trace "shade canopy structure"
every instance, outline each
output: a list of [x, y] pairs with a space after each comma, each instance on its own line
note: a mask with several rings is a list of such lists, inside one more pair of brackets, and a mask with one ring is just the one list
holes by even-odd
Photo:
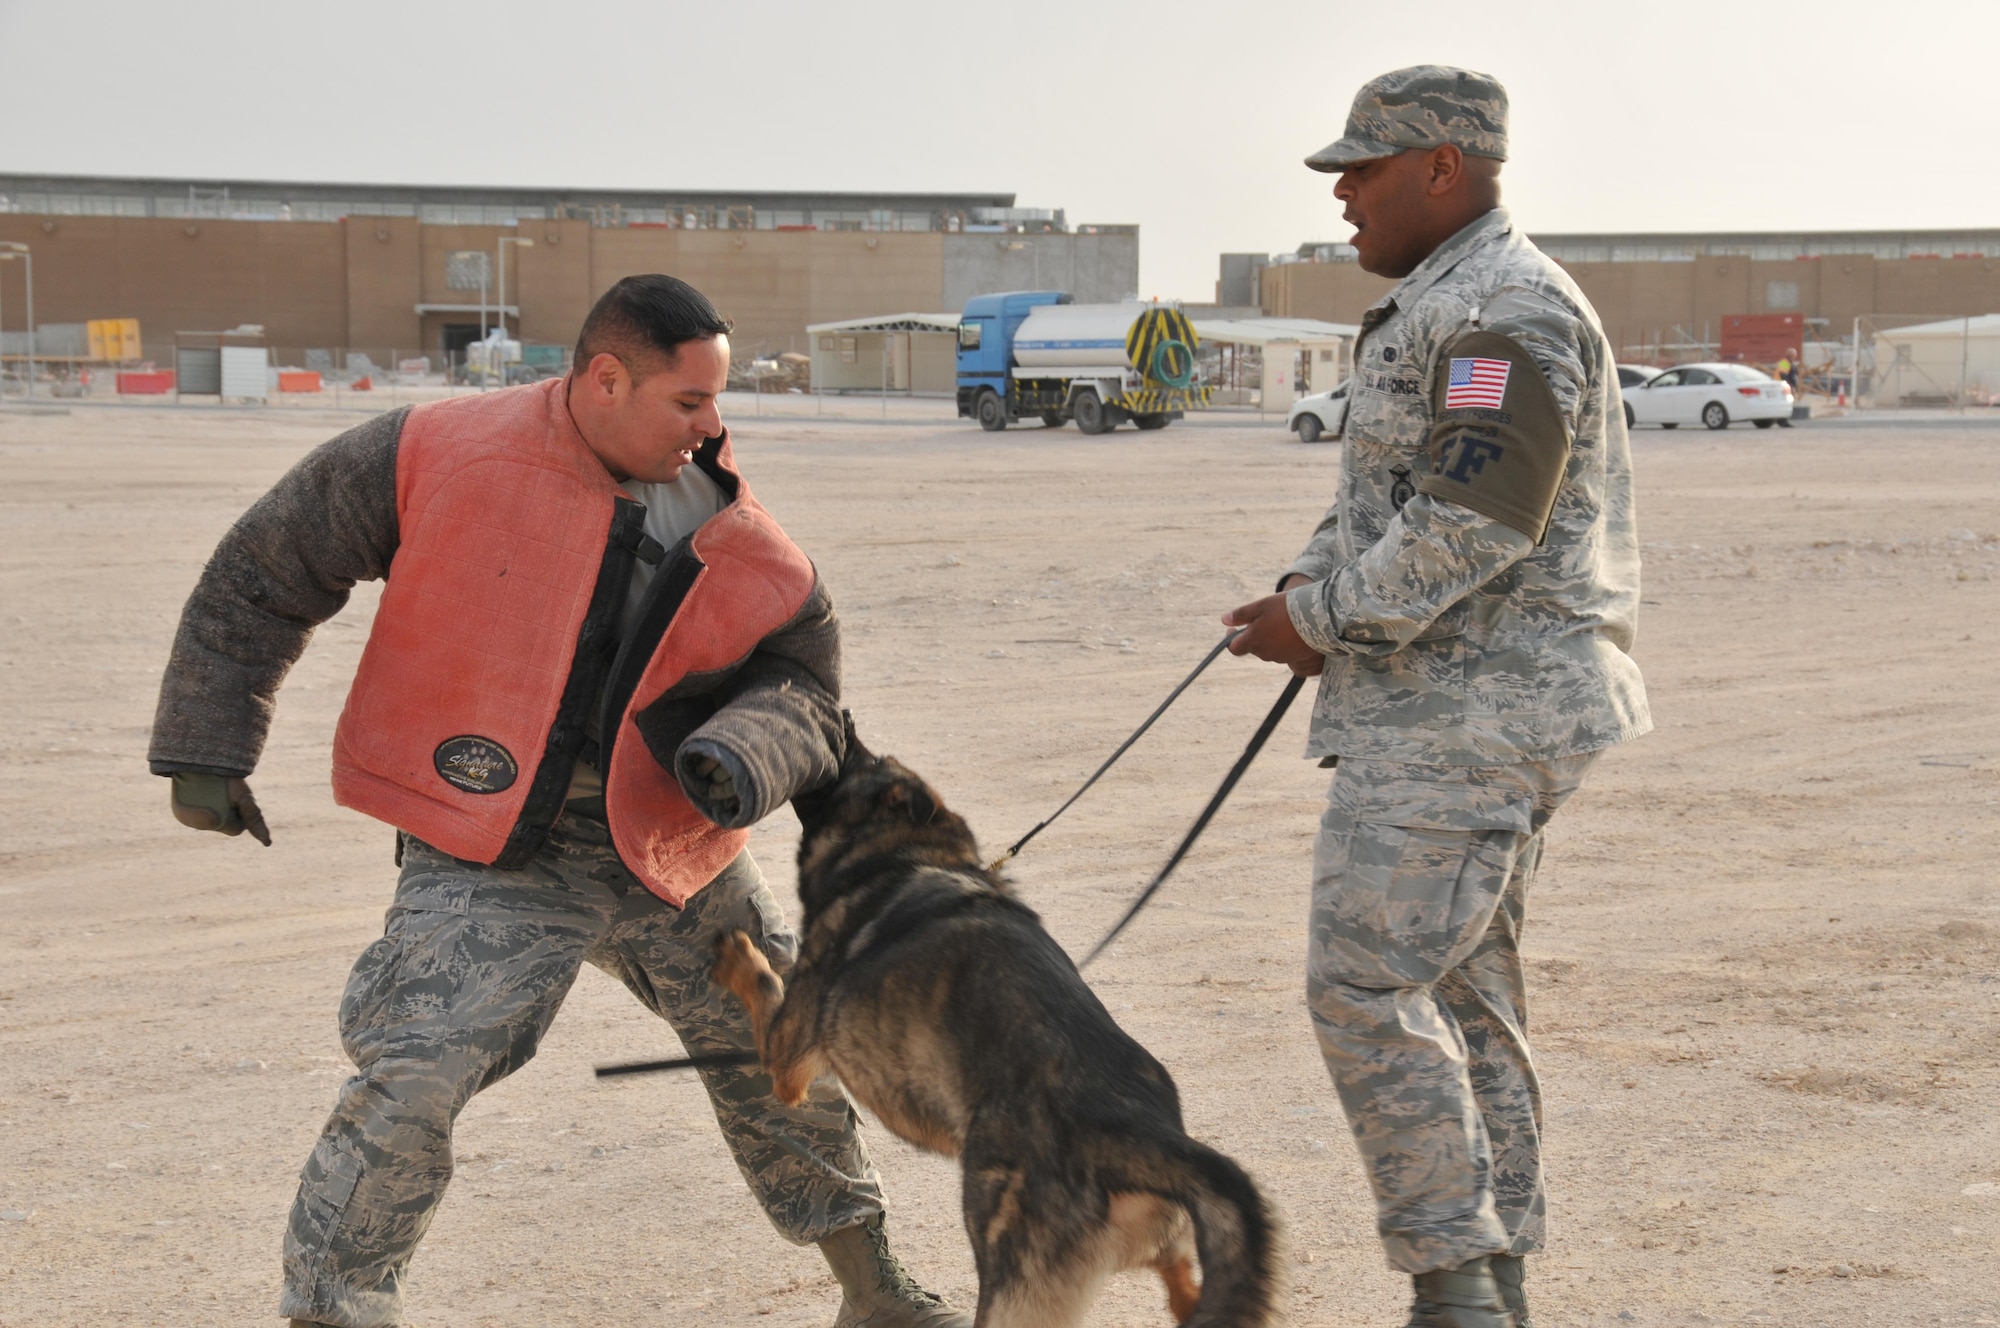
[[1359, 325], [1310, 319], [1265, 317], [1253, 319], [1193, 319], [1193, 326], [1204, 341], [1214, 340], [1247, 345], [1263, 345], [1275, 341], [1292, 341], [1316, 344], [1345, 341], [1351, 345], [1360, 332]]
[[957, 313], [902, 312], [809, 325], [812, 389], [817, 392], [874, 393], [920, 396], [950, 396], [955, 392], [957, 331], [961, 317]]
[[960, 321], [960, 315], [956, 313], [923, 313], [911, 312], [845, 320], [809, 325], [807, 331], [813, 334], [829, 333], [892, 332], [949, 332], [955, 334]]
[[1354, 344], [1360, 333], [1359, 325], [1298, 318], [1266, 317], [1251, 319], [1194, 319], [1193, 326], [1201, 341], [1205, 372], [1218, 389], [1211, 399], [1215, 404], [1253, 405], [1264, 411], [1287, 410], [1299, 397], [1333, 390], [1352, 373]]
[[2000, 402], [2000, 313], [1945, 319], [1873, 332], [1873, 373], [1864, 360], [1865, 392], [1877, 406], [1991, 405]]

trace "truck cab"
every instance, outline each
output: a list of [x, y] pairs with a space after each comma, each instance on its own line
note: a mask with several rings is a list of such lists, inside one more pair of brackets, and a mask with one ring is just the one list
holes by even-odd
[[982, 395], [990, 392], [1003, 411], [1009, 396], [1009, 372], [1013, 365], [1014, 335], [1035, 307], [1073, 302], [1070, 294], [1054, 291], [1023, 291], [976, 296], [967, 301], [959, 327], [957, 355], [957, 414], [964, 418], [976, 418]]

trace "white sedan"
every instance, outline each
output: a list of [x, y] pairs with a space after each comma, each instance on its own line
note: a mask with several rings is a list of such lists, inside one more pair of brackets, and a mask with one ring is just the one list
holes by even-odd
[[1345, 380], [1332, 391], [1301, 398], [1294, 403], [1288, 414], [1287, 429], [1298, 434], [1302, 442], [1316, 443], [1324, 436], [1337, 436], [1340, 432], [1345, 418], [1350, 380]]
[[1748, 420], [1758, 428], [1789, 427], [1794, 405], [1791, 387], [1755, 369], [1741, 364], [1714, 362], [1684, 365], [1662, 372], [1639, 385], [1622, 388], [1628, 427], [1655, 424], [1667, 429], [1699, 423], [1713, 430], [1726, 429], [1731, 423]]

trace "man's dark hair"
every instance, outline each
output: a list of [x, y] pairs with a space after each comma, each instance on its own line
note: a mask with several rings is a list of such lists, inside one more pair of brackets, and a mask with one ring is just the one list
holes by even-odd
[[686, 282], [664, 274], [647, 274], [623, 277], [597, 301], [580, 330], [574, 364], [580, 371], [598, 354], [609, 352], [619, 358], [636, 379], [645, 375], [653, 355], [671, 359], [683, 343], [729, 334], [733, 324], [721, 316], [707, 297]]

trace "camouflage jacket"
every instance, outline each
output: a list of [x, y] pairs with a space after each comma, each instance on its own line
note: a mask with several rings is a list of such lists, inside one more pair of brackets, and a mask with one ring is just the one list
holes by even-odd
[[1291, 571], [1312, 578], [1286, 596], [1292, 624], [1326, 659], [1311, 728], [1309, 753], [1439, 764], [1506, 764], [1593, 751], [1651, 729], [1642, 678], [1631, 656], [1639, 597], [1639, 563], [1628, 443], [1611, 348], [1580, 289], [1497, 209], [1456, 233], [1364, 315], [1342, 438], [1345, 446], [1338, 497]]

